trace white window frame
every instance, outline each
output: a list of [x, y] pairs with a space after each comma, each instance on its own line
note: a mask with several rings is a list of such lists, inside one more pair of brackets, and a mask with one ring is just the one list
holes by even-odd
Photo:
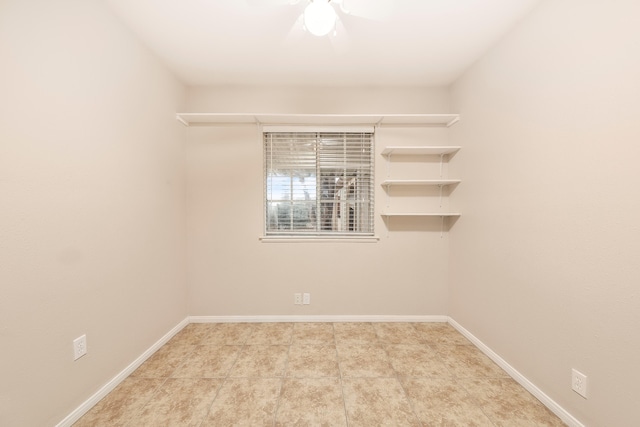
[[[259, 238], [264, 242], [374, 242], [380, 240], [375, 234], [375, 132], [374, 126], [347, 127], [341, 126], [312, 126], [266, 126], [262, 128], [263, 170], [263, 235]], [[358, 203], [362, 205], [368, 205], [366, 216], [366, 224], [371, 228], [364, 231], [323, 231], [317, 227], [310, 231], [290, 229], [285, 231], [269, 229], [268, 225], [269, 219], [269, 205], [274, 202], [273, 195], [269, 193], [269, 180], [268, 176], [271, 165], [268, 155], [267, 142], [268, 134], [287, 134], [299, 133], [306, 134], [313, 133], [317, 134], [316, 139], [322, 134], [333, 133], [342, 133], [346, 135], [352, 133], [371, 134], [371, 146], [369, 150], [370, 160], [370, 166], [367, 172], [368, 177], [365, 183], [369, 196], [368, 200], [362, 199]], [[333, 203], [332, 227], [340, 227], [339, 221], [345, 221], [336, 214], [337, 206], [349, 205], [349, 201], [345, 200], [340, 203]], [[317, 182], [314, 200], [317, 205], [321, 204]], [[322, 218], [317, 218], [318, 224], [322, 222]], [[319, 172], [320, 168], [316, 161], [316, 167]], [[338, 193], [333, 197], [341, 197]]]

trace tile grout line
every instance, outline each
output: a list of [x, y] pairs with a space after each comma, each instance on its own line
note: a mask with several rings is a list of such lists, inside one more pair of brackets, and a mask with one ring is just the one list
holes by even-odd
[[[160, 392], [165, 385], [175, 372], [186, 363], [187, 357], [195, 351], [197, 345], [193, 345], [187, 344], [187, 346], [192, 347], [191, 351], [186, 353], [184, 356], [184, 360], [179, 364], [169, 373], [164, 378], [160, 377], [158, 378], [163, 380], [157, 387], [156, 389], [136, 414], [132, 414], [129, 420], [128, 419], [124, 426], [125, 427], [131, 426], [131, 422], [132, 424], [138, 416], [142, 414], [144, 410], [149, 404]], [[155, 379], [155, 377], [138, 377], [144, 379]], [[136, 378], [131, 376], [135, 373], [135, 371], [126, 378]], [[163, 347], [170, 343], [171, 339], [170, 341], [164, 344]], [[159, 349], [153, 354], [155, 354], [161, 349]]]
[[332, 323], [333, 335], [335, 347], [336, 355], [336, 359], [338, 366], [338, 370], [339, 380], [342, 397], [343, 407], [346, 425], [346, 427], [349, 427], [349, 417], [347, 409], [346, 399], [346, 395], [344, 389], [343, 374], [340, 362], [340, 356], [338, 350], [338, 345], [335, 330], [335, 323]]
[[465, 344], [459, 344], [455, 343], [451, 344], [438, 342], [436, 339], [435, 345], [430, 343], [429, 345], [435, 352], [436, 356], [445, 368], [450, 374], [453, 381], [458, 388], [462, 388], [467, 396], [471, 399], [473, 403], [485, 416], [494, 427], [498, 427], [497, 426], [493, 419], [485, 412], [481, 406], [477, 404], [475, 399], [469, 392], [465, 386], [459, 381], [460, 379], [447, 365], [444, 358], [441, 353], [438, 349], [438, 344], [443, 345], [455, 347], [461, 345], [467, 345]]
[[155, 391], [152, 394], [147, 400], [137, 413], [132, 415], [129, 420], [125, 423], [124, 427], [126, 427], [130, 426], [132, 422], [134, 422], [137, 417], [142, 413], [147, 406], [160, 391], [162, 388], [170, 378], [170, 375], [163, 379], [163, 380], [161, 384], [159, 384]]
[[278, 397], [276, 401], [276, 405], [274, 410], [273, 419], [272, 425], [275, 427], [277, 423], [277, 418], [283, 391], [289, 364], [291, 348], [293, 344], [294, 331], [295, 327], [295, 322], [291, 328], [291, 334], [289, 340], [289, 344], [287, 350], [287, 355], [285, 365], [281, 374], [280, 388], [278, 393]]
[[458, 378], [454, 377], [458, 386], [463, 389], [465, 393], [473, 402], [474, 406], [478, 407], [482, 414], [486, 415], [485, 416], [494, 427], [497, 427], [497, 425], [493, 418], [488, 415], [484, 410], [482, 406], [477, 404], [475, 399], [468, 390], [463, 384], [458, 382]]
[[[201, 427], [207, 418], [212, 409], [216, 399], [222, 389], [229, 379], [230, 373], [240, 357], [246, 346], [246, 342], [249, 338], [249, 334], [243, 342], [238, 351], [237, 355], [235, 359], [227, 371], [220, 384], [210, 404], [208, 409], [201, 420], [198, 426]], [[230, 345], [225, 342], [220, 346], [226, 346]], [[203, 379], [206, 377], [200, 377]]]
[[[198, 427], [202, 426], [210, 412], [217, 397], [225, 382], [225, 378], [223, 380], [218, 387], [214, 396], [206, 412], [198, 425]], [[201, 337], [200, 343], [202, 344], [203, 337], [202, 339]]]
[[[412, 412], [414, 416], [420, 425], [420, 426], [424, 426], [424, 424], [416, 411], [413, 401], [407, 392], [405, 387], [401, 379], [400, 374], [393, 365], [393, 364], [386, 345], [383, 349], [395, 374], [396, 381], [397, 381], [406, 398]], [[417, 330], [413, 324], [411, 324], [412, 329], [418, 334], [421, 332]]]

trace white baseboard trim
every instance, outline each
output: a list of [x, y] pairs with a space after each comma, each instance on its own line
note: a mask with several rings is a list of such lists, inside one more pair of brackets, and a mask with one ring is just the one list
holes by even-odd
[[449, 323], [457, 330], [468, 339], [479, 349], [512, 377], [516, 381], [545, 405], [550, 410], [555, 414], [570, 427], [586, 427], [581, 422], [574, 417], [518, 371], [481, 341], [453, 319], [449, 317]]
[[108, 382], [93, 395], [72, 412], [69, 415], [56, 425], [56, 427], [69, 427], [83, 416], [87, 412], [109, 393], [114, 389], [132, 373], [143, 363], [160, 348], [165, 344], [176, 334], [189, 324], [188, 316], [168, 332], [128, 366]]
[[189, 316], [190, 323], [257, 323], [290, 322], [294, 323], [301, 322], [333, 322], [337, 323], [348, 322], [411, 322], [415, 323], [434, 322], [446, 323], [449, 319], [449, 316], [439, 315], [424, 316], [414, 315], [259, 315], [255, 316]]

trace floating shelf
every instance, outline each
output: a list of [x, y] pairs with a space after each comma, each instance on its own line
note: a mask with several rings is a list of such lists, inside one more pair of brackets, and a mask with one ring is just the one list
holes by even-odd
[[419, 180], [399, 180], [389, 179], [382, 182], [381, 184], [383, 187], [398, 186], [443, 186], [459, 184], [462, 180], [452, 179], [441, 179]]
[[461, 213], [444, 212], [430, 213], [403, 212], [387, 212], [379, 214], [384, 217], [402, 216], [425, 217], [457, 217], [461, 216]]
[[462, 148], [459, 146], [389, 146], [384, 149], [381, 154], [384, 156], [388, 156], [392, 154], [405, 155], [443, 155], [456, 153]]
[[388, 126], [421, 126], [450, 127], [461, 119], [458, 114], [276, 114], [254, 113], [177, 113], [176, 119], [186, 126], [198, 125], [202, 126], [223, 125], [245, 125], [249, 124], [268, 125], [365, 125]]

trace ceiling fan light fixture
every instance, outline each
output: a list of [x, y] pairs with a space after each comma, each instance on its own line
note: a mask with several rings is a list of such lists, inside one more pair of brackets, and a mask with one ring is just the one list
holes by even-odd
[[333, 7], [329, 4], [331, 0], [314, 0], [305, 8], [304, 15], [304, 24], [306, 29], [312, 34], [316, 36], [323, 36], [329, 34], [335, 27], [337, 16]]

